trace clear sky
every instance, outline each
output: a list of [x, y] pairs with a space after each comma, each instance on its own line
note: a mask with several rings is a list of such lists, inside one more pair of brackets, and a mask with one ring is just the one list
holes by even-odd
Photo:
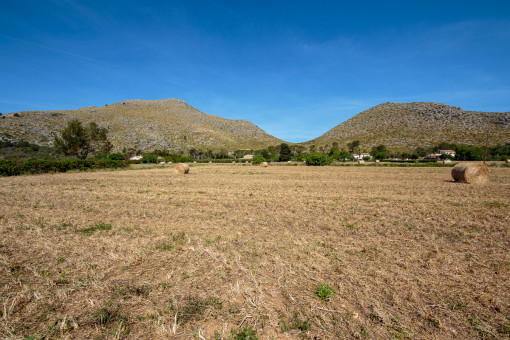
[[510, 1], [430, 0], [301, 1], [297, 0], [182, 0], [155, 1], [129, 0], [0, 0], [0, 113], [30, 110], [74, 109], [86, 106], [101, 106], [128, 99], [152, 99], [179, 98], [203, 112], [228, 118], [250, 120], [270, 134], [290, 142], [306, 141], [316, 137], [360, 112], [383, 102], [433, 101], [478, 111], [510, 111]]

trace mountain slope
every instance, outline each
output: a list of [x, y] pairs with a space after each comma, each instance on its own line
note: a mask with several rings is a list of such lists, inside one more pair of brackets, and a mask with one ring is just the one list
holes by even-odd
[[401, 149], [435, 145], [441, 142], [464, 144], [481, 145], [485, 144], [487, 130], [489, 130], [489, 141], [490, 145], [510, 143], [510, 112], [503, 113], [464, 111], [457, 107], [453, 107], [443, 104], [427, 102], [403, 103], [384, 103], [367, 110], [338, 125], [321, 136], [303, 144], [314, 145], [318, 146], [331, 145], [336, 141], [341, 148], [351, 141], [357, 140], [361, 141], [361, 147], [367, 150], [376, 145], [382, 144], [392, 148]]
[[192, 107], [180, 99], [164, 99], [162, 100], [130, 100], [101, 107], [87, 107], [76, 110], [52, 111], [32, 111], [4, 114], [0, 120], [0, 139], [23, 140], [41, 145], [51, 145], [53, 141], [53, 134], [64, 128], [69, 120], [77, 118], [86, 123], [93, 121], [109, 129], [109, 138], [114, 146], [115, 150], [120, 150], [124, 147], [146, 150], [166, 148], [173, 150], [186, 150], [190, 148], [219, 149], [232, 150], [241, 149], [262, 148], [282, 142], [248, 121], [242, 120], [232, 120], [204, 113]]

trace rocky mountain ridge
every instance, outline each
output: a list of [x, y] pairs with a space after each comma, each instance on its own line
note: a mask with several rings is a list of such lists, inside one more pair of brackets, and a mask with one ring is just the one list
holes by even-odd
[[360, 113], [330, 130], [321, 136], [303, 144], [314, 145], [319, 146], [330, 145], [335, 142], [341, 147], [355, 140], [359, 140], [362, 147], [366, 149], [382, 144], [392, 148], [401, 149], [431, 146], [444, 142], [456, 144], [484, 145], [488, 131], [490, 145], [510, 143], [510, 113], [465, 111], [460, 108], [434, 102], [388, 103], [378, 105]]
[[[167, 149], [175, 151], [187, 150], [191, 148], [232, 151], [242, 149], [261, 149], [284, 142], [268, 134], [251, 122], [244, 120], [232, 120], [204, 113], [192, 107], [181, 99], [163, 99], [161, 100], [128, 100], [101, 107], [86, 107], [76, 110], [42, 111], [28, 111], [4, 114], [0, 120], [0, 140], [18, 141], [23, 140], [40, 145], [51, 145], [55, 134], [66, 126], [69, 120], [77, 118], [86, 123], [95, 121], [98, 125], [109, 128], [109, 138], [117, 151], [127, 148], [146, 150]], [[489, 145], [510, 143], [510, 113], [464, 111], [460, 108], [434, 102], [416, 102], [414, 103], [383, 103], [360, 113], [330, 130], [321, 136], [301, 144], [305, 146], [330, 146], [336, 142], [341, 148], [355, 140], [359, 140], [363, 149], [368, 150], [373, 146], [383, 144], [390, 148], [399, 149], [411, 149], [421, 146], [425, 147], [445, 142], [458, 144], [483, 145], [489, 131]]]
[[5, 114], [0, 121], [0, 138], [12, 140], [23, 140], [40, 145], [51, 145], [53, 141], [53, 135], [66, 126], [69, 120], [77, 118], [86, 124], [94, 120], [98, 125], [109, 128], [109, 138], [117, 151], [126, 148], [132, 148], [144, 150], [163, 149], [176, 150], [187, 150], [191, 148], [218, 150], [223, 149], [229, 151], [239, 149], [262, 148], [283, 142], [269, 135], [251, 122], [244, 120], [232, 120], [204, 113], [192, 107], [182, 100], [178, 99], [164, 99], [162, 100], [128, 100], [101, 107], [86, 107], [76, 110], [46, 111], [29, 111]]

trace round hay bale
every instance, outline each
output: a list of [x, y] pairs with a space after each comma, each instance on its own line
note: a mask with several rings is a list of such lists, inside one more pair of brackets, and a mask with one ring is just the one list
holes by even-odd
[[260, 165], [262, 167], [267, 167], [268, 165], [268, 163], [266, 162], [261, 162]]
[[358, 160], [358, 164], [363, 164], [366, 162], [363, 160]]
[[209, 160], [209, 164], [212, 164], [214, 162], [210, 161]]
[[188, 164], [183, 163], [179, 163], [175, 165], [174, 168], [175, 173], [180, 174], [188, 174], [190, 169], [188, 165]]
[[485, 164], [471, 163], [459, 163], [453, 167], [451, 172], [453, 179], [457, 182], [461, 182], [473, 184], [483, 184], [489, 180], [489, 168]]
[[375, 161], [376, 163], [380, 163], [380, 160], [376, 159]]
[[444, 161], [443, 159], [443, 164], [450, 164], [451, 162], [451, 160], [449, 159], [445, 159]]

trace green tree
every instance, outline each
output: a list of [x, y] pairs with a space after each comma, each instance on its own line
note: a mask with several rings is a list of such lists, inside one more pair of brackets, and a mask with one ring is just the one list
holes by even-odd
[[252, 164], [256, 165], [262, 163], [262, 162], [266, 162], [266, 158], [261, 154], [257, 154], [259, 155], [254, 156], [252, 160]]
[[484, 148], [476, 146], [460, 145], [455, 148], [456, 154], [455, 159], [458, 160], [483, 160], [484, 154]]
[[331, 158], [327, 155], [322, 153], [316, 152], [312, 153], [311, 153], [306, 156], [306, 165], [311, 166], [318, 166], [327, 165], [331, 164]]
[[380, 145], [373, 147], [370, 153], [375, 159], [382, 160], [387, 158], [388, 151], [385, 145], [381, 144]]
[[347, 144], [348, 150], [351, 154], [358, 153], [357, 151], [359, 150], [360, 142], [359, 140], [355, 140]]
[[109, 154], [113, 147], [111, 143], [108, 139], [108, 129], [103, 127], [99, 127], [95, 122], [91, 122], [87, 128], [88, 135], [90, 144], [90, 152], [96, 152]]
[[342, 161], [347, 160], [354, 160], [354, 156], [352, 154], [345, 150], [341, 150], [338, 155], [338, 160]]
[[188, 150], [190, 156], [194, 159], [196, 159], [196, 157], [199, 151], [197, 149], [193, 148], [191, 148], [190, 150], [189, 148], [189, 152]]
[[418, 155], [417, 159], [419, 157], [423, 157], [427, 155], [427, 151], [422, 147], [418, 147], [416, 148], [414, 153]]
[[279, 160], [282, 161], [282, 162], [291, 160], [292, 156], [292, 152], [288, 144], [284, 143], [283, 142], [280, 146], [280, 156]]
[[273, 158], [278, 155], [279, 151], [279, 146], [277, 145], [272, 145], [274, 146], [269, 146], [267, 149], [269, 156], [270, 157], [264, 157], [267, 159]]
[[60, 151], [67, 155], [74, 155], [81, 159], [85, 159], [89, 153], [99, 152], [108, 154], [112, 150], [112, 146], [107, 137], [108, 129], [99, 127], [95, 122], [90, 123], [87, 127], [83, 127], [82, 123], [77, 119], [73, 119], [68, 123], [67, 127], [60, 131], [60, 137], [55, 136], [54, 141], [54, 147]]
[[488, 158], [492, 160], [505, 160], [510, 158], [510, 143], [504, 144], [506, 145], [499, 144], [495, 146], [491, 147], [488, 148]]
[[154, 153], [146, 153], [148, 154], [144, 154], [141, 160], [142, 163], [158, 163], [158, 155]]
[[329, 156], [334, 158], [336, 159], [335, 155], [338, 155], [340, 152], [338, 147], [337, 146], [333, 146], [329, 151]]

